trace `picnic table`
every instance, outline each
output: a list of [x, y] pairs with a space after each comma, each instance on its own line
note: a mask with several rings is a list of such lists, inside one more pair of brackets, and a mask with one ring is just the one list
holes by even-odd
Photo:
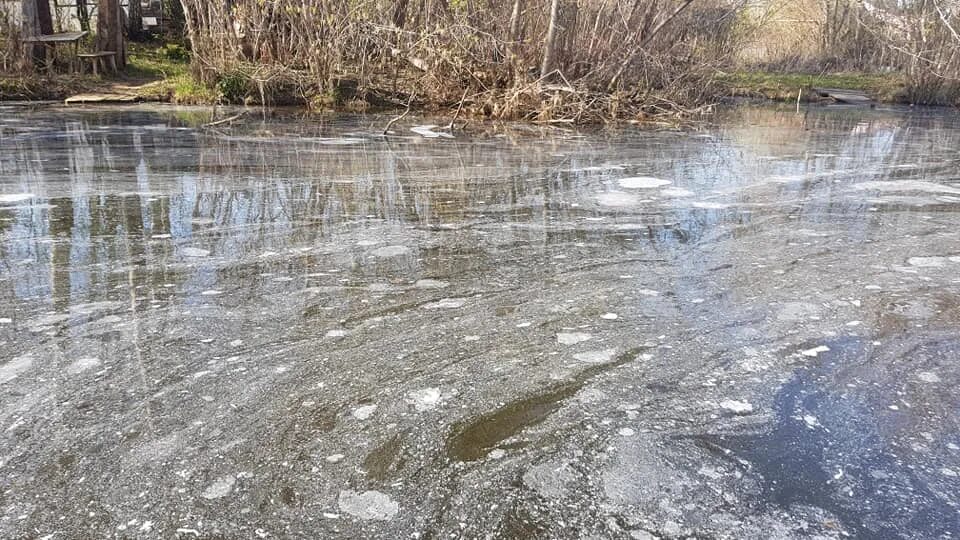
[[[46, 68], [48, 72], [52, 71], [54, 54], [57, 44], [66, 44], [73, 43], [74, 47], [74, 57], [79, 58], [79, 41], [90, 32], [85, 31], [78, 32], [69, 32], [25, 37], [22, 39], [23, 43], [40, 43], [47, 49], [49, 54], [46, 55]], [[75, 63], [72, 59], [70, 65], [72, 71], [73, 71]]]

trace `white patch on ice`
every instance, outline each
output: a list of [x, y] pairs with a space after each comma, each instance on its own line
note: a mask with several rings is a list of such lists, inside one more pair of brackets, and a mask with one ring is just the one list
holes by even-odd
[[206, 256], [210, 255], [210, 251], [205, 249], [198, 248], [192, 247], [187, 247], [182, 249], [183, 256], [194, 258], [206, 257]]
[[681, 198], [686, 197], [691, 197], [695, 195], [695, 193], [689, 190], [681, 188], [668, 188], [660, 191], [660, 195], [667, 197]]
[[215, 499], [225, 497], [231, 493], [236, 483], [236, 478], [232, 475], [226, 475], [218, 478], [202, 492], [201, 496], [206, 499]]
[[16, 194], [6, 194], [0, 195], [0, 203], [15, 203], [27, 201], [33, 199], [34, 195], [30, 193], [18, 193]]
[[602, 315], [601, 314], [601, 318], [605, 320], [616, 320], [619, 318], [618, 314], [614, 313], [606, 313]]
[[745, 401], [733, 400], [727, 400], [723, 401], [719, 404], [721, 408], [726, 409], [738, 415], [747, 414], [754, 410], [753, 405]]
[[601, 350], [587, 351], [582, 353], [574, 354], [573, 357], [580, 362], [596, 364], [597, 363], [605, 363], [611, 361], [616, 354], [616, 350], [612, 349]]
[[424, 309], [454, 309], [462, 307], [466, 302], [466, 298], [446, 298], [433, 302], [428, 303], [423, 306]]
[[362, 421], [367, 419], [371, 417], [377, 409], [377, 405], [367, 405], [356, 408], [352, 413], [355, 418]]
[[325, 337], [330, 338], [341, 338], [347, 336], [347, 331], [340, 329], [333, 329], [326, 332]]
[[952, 469], [944, 467], [940, 471], [943, 476], [952, 477], [957, 477], [958, 473]]
[[808, 428], [813, 429], [821, 426], [817, 417], [808, 414], [802, 417], [804, 421]]
[[634, 429], [627, 427], [625, 427], [618, 430], [618, 434], [624, 437], [631, 437], [635, 435], [636, 433]]
[[721, 203], [702, 201], [699, 201], [692, 203], [691, 207], [702, 209], [725, 209], [729, 207], [729, 205]]
[[12, 324], [13, 320], [10, 318], [0, 318], [0, 324]]
[[801, 352], [802, 356], [813, 357], [817, 357], [821, 353], [830, 351], [829, 347], [822, 345]]
[[506, 451], [499, 449], [495, 449], [488, 453], [488, 457], [491, 459], [497, 460], [501, 459], [506, 456]]
[[635, 292], [643, 296], [657, 296], [660, 294], [659, 291], [648, 289], [641, 289]]
[[374, 520], [385, 521], [393, 518], [399, 513], [399, 505], [386, 494], [376, 491], [367, 491], [360, 493], [349, 490], [343, 490], [339, 492], [338, 506], [341, 511], [362, 520]]
[[337, 463], [341, 461], [345, 458], [345, 454], [333, 454], [326, 457], [325, 460], [330, 463]]
[[701, 475], [714, 480], [721, 479], [724, 475], [720, 472], [717, 469], [708, 465], [704, 464], [700, 468], [697, 472]]
[[533, 324], [530, 322], [521, 322], [516, 325], [517, 328], [526, 328], [531, 326]]
[[917, 373], [916, 377], [921, 381], [927, 383], [940, 383], [941, 379], [936, 373], [927, 371]]
[[430, 124], [432, 125], [424, 125], [412, 127], [410, 130], [426, 138], [455, 138], [452, 134], [444, 132], [438, 132], [433, 130], [439, 126]]
[[873, 190], [883, 192], [903, 192], [908, 191], [931, 193], [943, 193], [960, 195], [960, 189], [940, 184], [929, 182], [909, 180], [901, 180], [897, 181], [871, 181], [861, 182], [851, 187], [856, 190]]
[[391, 246], [385, 246], [372, 251], [371, 254], [376, 257], [385, 258], [405, 256], [411, 254], [412, 252], [410, 247], [399, 245], [393, 245]]
[[12, 360], [0, 366], [0, 384], [6, 383], [12, 380], [31, 367], [33, 359], [30, 355], [23, 355]]
[[94, 367], [99, 366], [102, 362], [97, 358], [89, 357], [91, 358], [82, 358], [75, 361], [66, 368], [67, 374], [75, 375]]
[[203, 296], [217, 296], [223, 293], [221, 292], [223, 291], [215, 290], [206, 290], [199, 293]]
[[445, 288], [449, 286], [448, 282], [439, 280], [431, 279], [421, 279], [416, 282], [414, 286], [420, 289], [440, 289]]
[[463, 337], [463, 340], [467, 342], [475, 342], [480, 340], [480, 336], [476, 335], [469, 335]]
[[603, 206], [614, 207], [625, 207], [635, 205], [639, 203], [639, 198], [635, 195], [630, 193], [617, 191], [608, 192], [599, 194], [596, 198], [598, 203]]
[[946, 265], [949, 260], [945, 257], [932, 256], [930, 257], [910, 257], [907, 261], [911, 266], [922, 267], [942, 267]]
[[572, 345], [587, 341], [593, 338], [591, 334], [579, 332], [574, 332], [570, 333], [559, 333], [556, 335], [558, 343], [564, 345]]
[[229, 345], [232, 347], [238, 347], [242, 345], [243, 345], [243, 340], [237, 339], [230, 342], [229, 341]]
[[650, 189], [659, 188], [670, 184], [673, 182], [653, 177], [629, 177], [620, 179], [618, 182], [621, 187], [628, 189]]
[[421, 412], [434, 409], [440, 403], [442, 395], [439, 388], [427, 388], [409, 392], [407, 393], [407, 404], [413, 405], [416, 411]]

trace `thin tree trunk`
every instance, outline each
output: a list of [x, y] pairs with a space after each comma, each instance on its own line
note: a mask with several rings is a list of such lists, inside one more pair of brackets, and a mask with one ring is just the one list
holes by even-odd
[[520, 18], [523, 7], [523, 0], [514, 0], [509, 26], [508, 43], [507, 49], [508, 51], [508, 61], [515, 64], [518, 56], [517, 52], [521, 42], [520, 29]]
[[559, 40], [557, 38], [559, 24], [560, 0], [552, 0], [548, 27], [544, 47], [543, 61], [540, 74], [541, 78], [545, 77], [556, 69], [557, 55], [557, 45]]
[[515, 43], [520, 41], [520, 18], [523, 7], [523, 0], [514, 0], [510, 21], [509, 32], [509, 40]]
[[403, 29], [404, 27], [407, 16], [407, 11], [409, 0], [397, 0], [392, 18], [392, 22], [397, 29]]
[[127, 34], [130, 40], [135, 41], [139, 39], [143, 33], [142, 18], [141, 0], [129, 0], [128, 5], [128, 17]]
[[90, 31], [90, 23], [89, 12], [87, 4], [87, 0], [76, 0], [76, 6], [77, 16], [80, 24], [81, 30], [86, 31]]

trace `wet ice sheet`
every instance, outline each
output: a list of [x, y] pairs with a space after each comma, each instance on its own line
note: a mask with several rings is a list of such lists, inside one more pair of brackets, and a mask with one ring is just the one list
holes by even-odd
[[408, 537], [412, 535], [529, 537], [932, 538], [958, 534], [957, 336], [960, 311], [959, 123], [952, 114], [818, 109], [802, 118], [789, 111], [746, 108], [726, 113], [707, 134], [630, 130], [575, 133], [518, 126], [515, 131], [427, 138], [420, 120], [383, 139], [381, 122], [349, 117], [321, 122], [276, 114], [216, 133], [191, 128], [209, 119], [192, 109], [38, 110], [0, 107], [0, 472], [4, 485], [0, 537], [106, 537]]

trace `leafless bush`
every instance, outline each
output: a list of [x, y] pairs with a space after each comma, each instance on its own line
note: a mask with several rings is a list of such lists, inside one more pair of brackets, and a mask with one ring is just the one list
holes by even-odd
[[[245, 92], [269, 98], [271, 87], [298, 88], [305, 97], [380, 99], [402, 103], [412, 94], [420, 104], [456, 105], [466, 95], [466, 108], [498, 118], [535, 117], [542, 120], [579, 120], [683, 110], [701, 105], [709, 96], [715, 65], [729, 50], [729, 31], [735, 7], [718, 0], [521, 0], [306, 0], [296, 3], [255, 0], [220, 2], [182, 0], [197, 73], [206, 81], [247, 80]], [[553, 14], [556, 39], [545, 40]], [[356, 88], [344, 85], [344, 81], [354, 81]], [[348, 87], [352, 96], [341, 95]]]

